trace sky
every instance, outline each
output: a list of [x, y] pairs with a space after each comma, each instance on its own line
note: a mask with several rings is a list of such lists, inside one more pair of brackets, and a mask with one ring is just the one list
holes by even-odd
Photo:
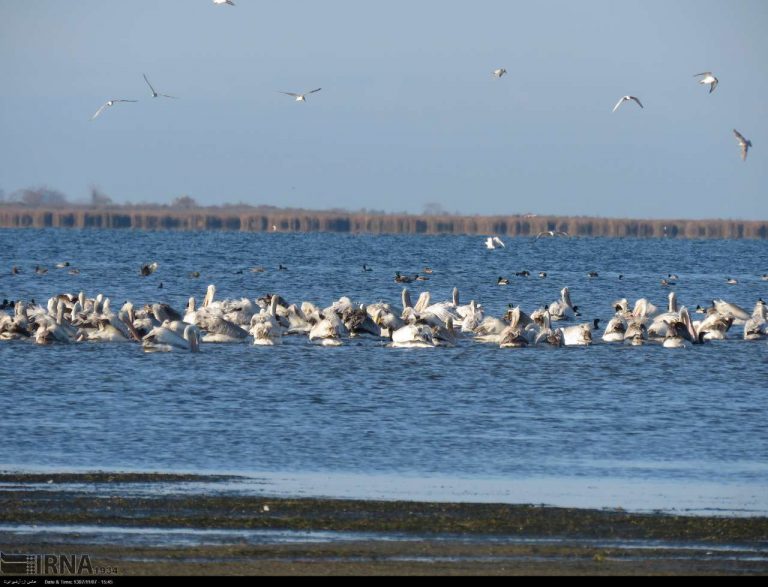
[[[429, 0], [377, 3], [348, 0], [235, 0], [236, 6], [214, 5], [211, 0], [0, 0], [0, 189], [6, 199], [19, 189], [44, 186], [64, 192], [70, 201], [87, 201], [94, 186], [119, 203], [168, 203], [186, 194], [204, 205], [240, 203], [321, 210], [335, 208], [420, 214], [427, 209], [464, 214], [551, 214], [617, 217], [768, 220], [768, 3], [763, 0], [587, 1]], [[711, 70], [720, 81], [713, 94], [693, 75]], [[733, 128], [754, 143], [743, 162]], [[139, 101], [114, 105], [91, 121], [99, 106], [112, 97]], [[302, 103], [280, 92], [300, 92], [321, 88]], [[153, 98], [141, 74], [146, 74], [156, 90], [179, 98]], [[612, 113], [618, 98], [637, 95], [644, 109], [629, 101]], [[502, 66], [509, 73], [497, 80], [491, 73]]]

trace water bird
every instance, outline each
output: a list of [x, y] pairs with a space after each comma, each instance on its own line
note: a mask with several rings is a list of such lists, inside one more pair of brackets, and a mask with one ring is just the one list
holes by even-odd
[[612, 112], [614, 112], [625, 102], [630, 100], [634, 101], [642, 108], [644, 107], [638, 98], [634, 96], [633, 96], [628, 95], [621, 98], [614, 107]]
[[738, 280], [734, 278], [726, 278], [726, 283], [730, 285], [734, 285], [738, 284]]
[[21, 273], [21, 269], [17, 266], [14, 265], [11, 270], [11, 274], [16, 275], [20, 274]]
[[695, 74], [694, 77], [702, 76], [702, 78], [699, 82], [699, 84], [710, 85], [709, 93], [711, 94], [714, 90], [718, 84], [718, 79], [710, 72], [702, 72], [704, 73]]
[[47, 274], [48, 270], [47, 268], [37, 265], [35, 268], [35, 270], [36, 274], [40, 275], [44, 275]]
[[768, 281], [768, 273], [766, 273], [761, 276], [761, 280]]
[[544, 237], [554, 237], [559, 236], [564, 237], [568, 237], [567, 232], [563, 231], [547, 230], [545, 231], [541, 231], [536, 235], [536, 239]]
[[423, 272], [423, 273], [428, 274], [432, 274], [433, 272], [433, 270], [429, 267], [424, 267]]
[[741, 150], [741, 158], [745, 161], [747, 157], [748, 149], [752, 147], [751, 141], [747, 139], [740, 133], [735, 129], [732, 130], [737, 139]]
[[159, 266], [157, 262], [153, 262], [146, 264], [142, 265], [140, 269], [140, 276], [147, 276], [155, 272]]
[[497, 236], [487, 237], [485, 242], [487, 249], [494, 249], [498, 247], [505, 248], [504, 242]]
[[198, 271], [193, 271], [189, 273], [189, 277], [195, 278], [199, 278], [200, 276], [200, 272]]
[[278, 270], [281, 271], [286, 271], [287, 269], [287, 267], [286, 267], [281, 264], [279, 264]]
[[543, 278], [542, 279], [547, 277], [547, 273], [543, 271], [542, 271], [538, 273], [539, 278]]
[[591, 271], [587, 274], [589, 278], [594, 278], [598, 277], [598, 272], [594, 271]]
[[91, 118], [92, 121], [99, 116], [106, 108], [111, 107], [115, 104], [121, 102], [137, 102], [137, 100], [119, 99], [111, 99], [104, 103], [96, 112]]
[[509, 285], [509, 279], [501, 276], [499, 276], [497, 283], [497, 285], [506, 286], [504, 285]]
[[149, 81], [146, 75], [147, 74], [143, 74], [144, 79], [151, 91], [153, 99], [154, 98], [161, 97], [165, 97], [174, 99], [178, 99], [177, 97], [159, 93], [155, 91], [155, 90]]
[[492, 75], [496, 78], [499, 79], [508, 72], [505, 68], [499, 68], [494, 70]]
[[362, 267], [363, 271], [368, 272], [372, 271], [372, 268], [369, 267], [365, 264], [363, 264]]
[[398, 271], [397, 271], [395, 275], [394, 281], [397, 283], [409, 283], [413, 281], [414, 277], [403, 275]]
[[71, 264], [67, 261], [63, 262], [61, 262], [56, 264], [55, 267], [58, 268], [63, 268], [71, 266], [69, 265]]
[[526, 278], [530, 276], [530, 272], [527, 270], [523, 270], [519, 272], [516, 272], [515, 274], [516, 276], [521, 277], [526, 277]]
[[318, 88], [304, 93], [283, 92], [279, 92], [281, 93], [295, 97], [295, 100], [301, 102], [306, 102], [306, 96], [319, 91], [323, 88]]

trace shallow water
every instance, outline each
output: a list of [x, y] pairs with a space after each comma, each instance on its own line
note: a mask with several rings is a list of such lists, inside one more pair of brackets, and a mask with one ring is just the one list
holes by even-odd
[[[741, 341], [741, 327], [733, 326], [728, 340], [680, 350], [595, 344], [587, 348], [505, 350], [467, 341], [452, 349], [405, 350], [385, 348], [383, 340], [357, 339], [335, 348], [319, 348], [296, 336], [270, 349], [246, 344], [204, 345], [201, 354], [145, 354], [132, 344], [87, 344], [41, 347], [21, 342], [0, 343], [2, 469], [97, 469], [244, 473], [269, 478], [273, 491], [353, 497], [449, 498], [461, 501], [505, 501], [706, 512], [768, 513], [768, 343]], [[323, 307], [345, 294], [358, 302], [388, 301], [398, 306], [402, 285], [393, 282], [394, 272], [415, 273], [430, 265], [430, 281], [408, 284], [414, 295], [429, 289], [434, 300], [448, 299], [455, 285], [464, 303], [473, 298], [498, 317], [511, 302], [529, 312], [556, 299], [566, 284], [584, 319], [610, 319], [614, 299], [646, 297], [663, 309], [668, 291], [659, 281], [676, 272], [678, 301], [692, 309], [721, 297], [751, 311], [758, 298], [767, 296], [768, 242], [607, 239], [508, 239], [506, 249], [486, 251], [482, 237], [364, 236], [321, 234], [190, 233], [52, 230], [0, 230], [0, 298], [43, 301], [60, 292], [105, 293], [117, 307], [129, 298], [135, 305], [165, 301], [181, 309], [191, 295], [201, 299], [209, 282], [217, 285], [217, 298], [257, 297], [275, 291], [291, 302], [312, 301]], [[158, 261], [159, 270], [148, 278], [137, 275], [141, 263]], [[80, 269], [79, 276], [53, 266], [63, 260]], [[512, 280], [507, 288], [495, 285], [500, 274]], [[36, 264], [48, 267], [47, 275], [35, 275]], [[13, 264], [23, 268], [20, 275], [9, 274]], [[737, 286], [726, 285], [726, 276], [740, 280]], [[252, 266], [265, 266], [265, 273], [251, 273]], [[526, 268], [529, 279], [513, 275]]]

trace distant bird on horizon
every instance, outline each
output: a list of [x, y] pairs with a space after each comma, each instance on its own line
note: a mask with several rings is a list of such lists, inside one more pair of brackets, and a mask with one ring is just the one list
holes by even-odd
[[110, 107], [119, 102], [137, 102], [137, 100], [117, 99], [111, 99], [104, 103], [96, 112], [91, 118], [92, 121], [99, 116], [107, 107]]
[[279, 92], [281, 93], [295, 97], [296, 101], [302, 102], [306, 102], [306, 96], [319, 91], [323, 88], [317, 88], [317, 89], [303, 93], [283, 92]]
[[747, 139], [734, 128], [733, 132], [737, 139], [739, 143], [741, 150], [741, 158], [745, 161], [747, 157], [748, 150], [752, 145], [751, 141]]
[[614, 112], [625, 102], [631, 100], [635, 101], [641, 108], [644, 108], [642, 104], [638, 98], [634, 96], [626, 95], [620, 99], [614, 107], [612, 112]]
[[505, 68], [499, 68], [494, 70], [492, 75], [496, 78], [498, 79], [500, 78], [508, 72]]
[[215, 5], [219, 5], [228, 4], [234, 6], [235, 6], [234, 2], [233, 2], [230, 0], [213, 0], [213, 2]]
[[710, 86], [709, 93], [711, 94], [714, 90], [718, 84], [718, 79], [710, 72], [702, 72], [704, 73], [695, 74], [694, 77], [703, 76], [699, 83], [704, 85], [709, 84]]
[[177, 97], [164, 94], [161, 94], [155, 91], [155, 90], [149, 81], [145, 73], [143, 76], [152, 93], [153, 98], [161, 97], [165, 97], [174, 99], [178, 99]]

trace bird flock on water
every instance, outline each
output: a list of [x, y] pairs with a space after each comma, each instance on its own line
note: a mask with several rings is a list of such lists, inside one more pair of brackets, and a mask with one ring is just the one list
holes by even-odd
[[[705, 309], [698, 304], [693, 313], [703, 315], [695, 321], [687, 307], [679, 303], [675, 290], [669, 291], [666, 310], [661, 310], [646, 297], [631, 302], [625, 298], [613, 301], [605, 327], [599, 326], [603, 318], [583, 319], [584, 310], [572, 302], [570, 287], [562, 287], [556, 300], [527, 310], [510, 304], [501, 315], [491, 315], [476, 299], [462, 305], [458, 288], [453, 288], [449, 299], [434, 301], [429, 291], [422, 291], [414, 303], [409, 288], [402, 288], [399, 305], [383, 301], [355, 302], [345, 295], [324, 307], [309, 301], [292, 303], [279, 294], [267, 294], [258, 298], [216, 299], [216, 285], [210, 284], [201, 302], [190, 296], [185, 309], [158, 302], [137, 305], [127, 300], [117, 310], [103, 293], [88, 298], [84, 292], [56, 294], [43, 305], [33, 302], [4, 300], [0, 306], [0, 341], [31, 341], [40, 345], [120, 342], [137, 344], [144, 352], [197, 351], [209, 343], [244, 343], [260, 346], [274, 346], [290, 338], [321, 346], [339, 346], [365, 337], [391, 348], [434, 348], [476, 343], [494, 345], [500, 348], [588, 346], [597, 343], [634, 345], [659, 344], [666, 348], [679, 348], [722, 339], [764, 340], [768, 338], [768, 308], [761, 297], [750, 311], [723, 299], [714, 299]], [[141, 265], [140, 276], [146, 276], [157, 271], [157, 263]], [[669, 273], [661, 285], [674, 285], [680, 277]], [[397, 272], [394, 282], [409, 283], [415, 279]], [[498, 286], [510, 285], [507, 278], [499, 277]], [[589, 279], [598, 277], [597, 272], [589, 272]], [[434, 270], [425, 266], [424, 273], [431, 274]], [[515, 275], [528, 278], [527, 271]], [[364, 264], [362, 271], [373, 270]]]

